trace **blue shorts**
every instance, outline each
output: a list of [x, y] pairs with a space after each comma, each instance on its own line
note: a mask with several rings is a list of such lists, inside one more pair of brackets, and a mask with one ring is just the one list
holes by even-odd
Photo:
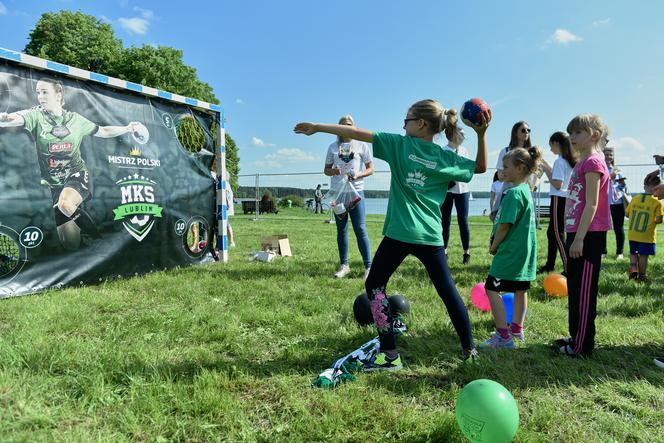
[[629, 241], [630, 250], [630, 254], [635, 254], [648, 256], [652, 255], [654, 256], [656, 252], [656, 244], [652, 243], [646, 243], [634, 241]]

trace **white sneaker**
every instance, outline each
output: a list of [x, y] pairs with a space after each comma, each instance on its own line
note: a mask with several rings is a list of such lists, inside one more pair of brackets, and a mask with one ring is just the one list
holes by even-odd
[[624, 259], [624, 255], [622, 254], [618, 254], [616, 258], [618, 259], [616, 260], [622, 260]]
[[350, 272], [350, 267], [346, 264], [342, 264], [339, 269], [334, 275], [337, 278], [343, 278], [347, 276]]
[[236, 245], [234, 241], [230, 243], [230, 247], [236, 247]]
[[368, 278], [370, 271], [370, 267], [368, 268], [366, 268], [364, 272], [364, 280], [366, 281], [367, 277]]

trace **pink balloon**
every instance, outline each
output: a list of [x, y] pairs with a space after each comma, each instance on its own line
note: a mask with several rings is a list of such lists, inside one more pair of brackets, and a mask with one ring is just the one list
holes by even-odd
[[485, 287], [483, 282], [477, 284], [472, 288], [471, 293], [471, 300], [474, 306], [482, 311], [487, 312], [491, 312], [491, 307], [489, 299], [486, 293]]

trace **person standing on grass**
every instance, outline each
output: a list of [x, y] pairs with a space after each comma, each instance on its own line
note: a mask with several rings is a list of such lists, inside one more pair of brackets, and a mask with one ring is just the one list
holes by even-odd
[[[527, 148], [531, 147], [531, 130], [527, 122], [523, 121], [519, 121], [512, 126], [509, 145], [500, 151], [496, 167], [498, 172], [502, 171], [503, 167], [503, 157], [512, 149], [518, 147]], [[490, 218], [494, 222], [502, 198], [509, 188], [509, 184], [501, 180], [502, 186], [499, 192], [495, 194]]]
[[569, 254], [567, 279], [568, 287], [568, 318], [570, 338], [555, 341], [561, 354], [572, 357], [590, 356], [594, 348], [595, 340], [595, 322], [599, 277], [602, 255], [606, 245], [606, 232], [611, 229], [611, 216], [608, 201], [609, 185], [610, 178], [607, 166], [601, 155], [600, 139], [609, 131], [599, 116], [591, 114], [581, 114], [572, 119], [567, 127], [572, 148], [578, 159], [570, 178], [568, 197], [566, 201], [565, 222]]
[[[469, 264], [470, 260], [470, 230], [468, 221], [469, 207], [469, 187], [467, 183], [455, 182], [448, 190], [446, 197], [441, 207], [443, 239], [445, 252], [446, 256], [449, 243], [451, 221], [452, 207], [456, 206], [457, 218], [463, 250], [463, 264]], [[470, 159], [471, 158], [467, 149], [461, 145], [465, 137], [463, 129], [458, 127], [454, 128], [448, 127], [445, 131], [448, 143], [443, 149], [451, 151], [462, 157]]]
[[[603, 151], [606, 163], [610, 176], [610, 184], [608, 196], [613, 227], [616, 239], [616, 256], [620, 261], [624, 258], [623, 254], [625, 239], [624, 227], [625, 211], [625, 207], [623, 203], [624, 194], [621, 182], [625, 178], [621, 171], [615, 165], [615, 153], [613, 147], [604, 147]], [[608, 253], [605, 248], [604, 254]], [[608, 139], [605, 141], [608, 143]]]
[[550, 138], [549, 143], [552, 152], [558, 156], [552, 167], [546, 160], [542, 158], [542, 168], [549, 180], [551, 186], [550, 193], [550, 222], [547, 230], [548, 248], [547, 260], [544, 266], [538, 269], [537, 273], [551, 273], [555, 268], [556, 256], [559, 251], [563, 266], [563, 274], [566, 275], [568, 254], [565, 244], [565, 229], [564, 218], [567, 190], [573, 167], [575, 166], [576, 160], [572, 151], [568, 136], [563, 132], [554, 132]]
[[373, 143], [374, 155], [388, 163], [392, 172], [388, 205], [383, 231], [384, 237], [374, 257], [374, 263], [364, 285], [371, 303], [372, 314], [380, 337], [380, 352], [364, 366], [368, 370], [396, 370], [402, 368], [402, 361], [398, 352], [392, 312], [386, 294], [386, 287], [391, 276], [407, 256], [412, 254], [423, 263], [437, 292], [445, 304], [461, 343], [464, 359], [474, 359], [476, 355], [468, 313], [452, 279], [444, 252], [441, 228], [441, 206], [451, 181], [469, 183], [474, 173], [485, 173], [487, 164], [487, 151], [485, 134], [491, 119], [491, 111], [483, 112], [481, 125], [474, 128], [478, 136], [478, 152], [475, 162], [460, 156], [433, 143], [434, 136], [457, 123], [456, 110], [445, 110], [437, 100], [428, 99], [416, 102], [408, 110], [404, 123], [405, 136], [371, 131], [350, 126], [312, 123], [300, 123], [295, 126], [295, 132], [310, 135], [320, 132], [334, 134], [338, 136]]
[[[368, 143], [346, 137], [337, 136], [337, 140], [329, 146], [327, 151], [324, 170], [324, 174], [331, 177], [330, 189], [337, 189], [341, 184], [345, 176], [350, 180], [361, 198], [360, 202], [348, 213], [349, 217], [334, 215], [337, 229], [337, 241], [340, 263], [340, 269], [333, 275], [337, 278], [344, 278], [351, 272], [348, 255], [348, 218], [350, 218], [357, 241], [358, 248], [362, 256], [364, 267], [364, 279], [368, 276], [372, 262], [370, 243], [366, 227], [366, 217], [364, 193], [364, 177], [368, 177], [374, 173], [372, 150]], [[351, 115], [345, 115], [339, 119], [339, 125], [354, 127], [355, 123]]]
[[319, 209], [321, 214], [322, 212], [323, 214], [322, 201], [323, 196], [321, 188], [321, 184], [318, 184], [316, 188], [314, 197], [315, 201], [315, 213], [319, 213]]
[[[527, 292], [530, 288], [530, 283], [536, 276], [537, 245], [535, 213], [528, 177], [539, 168], [541, 153], [538, 147], [511, 149], [503, 158], [504, 167], [502, 171], [505, 182], [510, 184], [510, 188], [503, 197], [500, 206], [492, 232], [492, 242], [489, 253], [494, 256], [485, 285], [486, 291], [491, 305], [496, 331], [489, 339], [478, 346], [482, 348], [498, 348], [515, 349], [514, 339], [524, 342], [523, 324], [527, 307]], [[500, 292], [514, 292], [514, 307], [511, 325], [507, 325], [505, 307]]]
[[630, 275], [630, 279], [646, 282], [648, 280], [647, 275], [648, 257], [656, 253], [656, 225], [661, 224], [664, 213], [664, 207], [660, 201], [652, 195], [661, 182], [659, 176], [648, 175], [644, 181], [644, 187], [645, 193], [633, 196], [626, 210], [626, 214], [629, 219]]

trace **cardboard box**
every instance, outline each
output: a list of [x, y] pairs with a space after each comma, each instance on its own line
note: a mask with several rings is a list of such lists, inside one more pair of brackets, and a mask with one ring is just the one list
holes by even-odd
[[269, 236], [261, 238], [261, 250], [266, 251], [272, 251], [281, 256], [292, 256], [292, 254], [288, 237], [286, 234], [278, 234], [276, 235]]

